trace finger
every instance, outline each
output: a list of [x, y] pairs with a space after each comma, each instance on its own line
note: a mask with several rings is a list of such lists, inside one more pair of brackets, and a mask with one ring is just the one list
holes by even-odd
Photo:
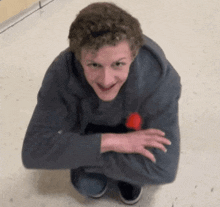
[[147, 141], [154, 141], [167, 145], [171, 145], [171, 141], [168, 139], [164, 137], [157, 135], [149, 135], [149, 134], [143, 138]]
[[145, 133], [149, 134], [153, 134], [161, 136], [165, 136], [165, 132], [162, 131], [158, 129], [154, 129], [152, 127], [151, 129], [147, 129], [146, 128]]
[[138, 152], [140, 154], [146, 157], [152, 161], [152, 162], [156, 163], [156, 160], [153, 154], [149, 151], [144, 148], [140, 148]]
[[169, 139], [162, 137], [156, 136], [158, 137], [154, 137], [154, 141], [156, 141], [163, 144], [167, 145], [171, 145], [171, 141]]
[[157, 148], [165, 152], [166, 154], [167, 150], [164, 145], [158, 142], [154, 141], [152, 141], [148, 142], [150, 141], [147, 142], [145, 147], [149, 148], [150, 147]]

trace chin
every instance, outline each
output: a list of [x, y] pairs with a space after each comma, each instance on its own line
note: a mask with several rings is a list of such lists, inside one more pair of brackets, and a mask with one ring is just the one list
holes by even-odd
[[113, 101], [116, 97], [116, 96], [112, 97], [108, 97], [104, 98], [105, 97], [100, 97], [98, 98], [105, 102], [109, 102]]

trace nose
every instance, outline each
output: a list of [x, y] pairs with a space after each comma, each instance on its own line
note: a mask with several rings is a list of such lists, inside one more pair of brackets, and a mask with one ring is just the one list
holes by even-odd
[[105, 69], [101, 70], [101, 76], [100, 74], [99, 84], [101, 84], [104, 88], [108, 88], [115, 84], [115, 80], [113, 72], [111, 68], [103, 68]]

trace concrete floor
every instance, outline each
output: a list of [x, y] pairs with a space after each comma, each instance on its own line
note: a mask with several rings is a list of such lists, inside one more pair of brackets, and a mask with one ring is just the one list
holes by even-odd
[[[147, 207], [220, 207], [220, 201], [220, 80], [220, 5], [219, 1], [196, 0], [192, 1], [188, 0], [149, 1], [139, 0], [134, 1], [116, 0], [117, 4], [124, 8], [140, 20], [144, 33], [156, 41], [163, 49], [167, 57], [181, 76], [183, 89], [180, 101], [181, 155], [179, 169], [176, 181], [172, 184], [160, 186], [145, 186], [142, 200], [134, 206]], [[55, 0], [0, 35], [0, 91], [1, 95], [0, 104], [0, 124], [1, 128], [0, 149], [0, 206], [5, 207], [36, 207], [103, 206], [107, 207], [118, 206], [124, 206], [118, 198], [113, 186], [103, 198], [96, 200], [86, 199], [74, 190], [69, 181], [69, 171], [65, 170], [54, 171], [44, 170], [28, 170], [23, 167], [21, 160], [21, 150], [25, 132], [36, 104], [36, 96], [47, 68], [58, 53], [68, 46], [67, 36], [70, 24], [74, 19], [78, 11], [93, 1], [85, 0], [81, 1], [63, 0]]]

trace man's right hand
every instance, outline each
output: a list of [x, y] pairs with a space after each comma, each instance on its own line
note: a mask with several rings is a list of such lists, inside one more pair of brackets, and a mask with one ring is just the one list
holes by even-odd
[[148, 149], [151, 148], [157, 148], [165, 152], [167, 151], [167, 150], [164, 145], [171, 145], [171, 143], [168, 139], [164, 137], [165, 133], [160, 130], [156, 129], [145, 129], [147, 130], [142, 130], [120, 134], [112, 134], [110, 133], [106, 134], [102, 134], [101, 143], [101, 153], [104, 153], [108, 151], [114, 151], [119, 153], [140, 154], [148, 158], [153, 162], [157, 162], [154, 156]]

